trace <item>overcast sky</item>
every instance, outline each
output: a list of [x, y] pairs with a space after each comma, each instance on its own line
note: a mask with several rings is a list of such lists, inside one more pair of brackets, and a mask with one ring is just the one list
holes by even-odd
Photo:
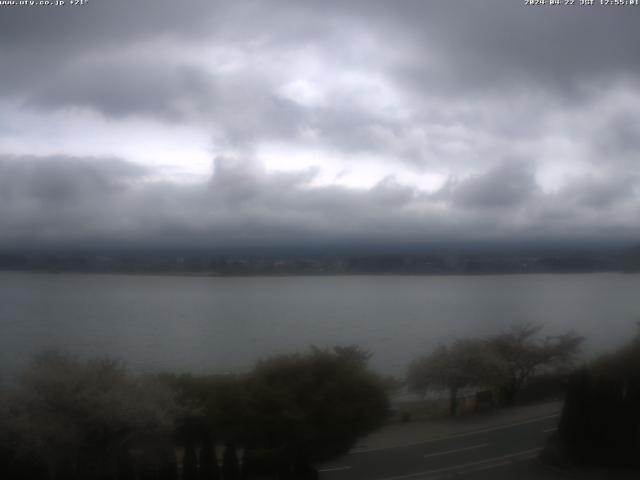
[[183, 246], [258, 246], [345, 243], [397, 244], [460, 241], [554, 242], [640, 242], [640, 7], [526, 6], [519, 0], [271, 0], [207, 1], [143, 0], [90, 0], [86, 6], [42, 7], [0, 6], [0, 246], [89, 246], [93, 244]]

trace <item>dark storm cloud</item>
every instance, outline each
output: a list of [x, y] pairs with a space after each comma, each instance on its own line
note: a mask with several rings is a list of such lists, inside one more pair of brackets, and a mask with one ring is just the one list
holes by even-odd
[[88, 197], [115, 194], [125, 188], [129, 181], [141, 180], [148, 171], [141, 167], [119, 159], [106, 159], [76, 158], [61, 156], [49, 158], [4, 156], [0, 157], [0, 194], [5, 202], [10, 203], [15, 199], [27, 198], [42, 204], [46, 208], [50, 204], [74, 202], [80, 200], [85, 201]]
[[[227, 1], [97, 0], [82, 8], [4, 8], [0, 17], [0, 108], [9, 105], [0, 119], [12, 133], [0, 161], [0, 244], [101, 241], [212, 245], [313, 242], [335, 240], [421, 241], [436, 238], [513, 237], [600, 233], [610, 226], [635, 235], [638, 210], [639, 63], [635, 46], [640, 41], [639, 8], [565, 7], [527, 7], [516, 1], [272, 0]], [[156, 171], [121, 159], [75, 157], [43, 132], [36, 152], [61, 151], [61, 155], [22, 155], [31, 145], [12, 113], [28, 111], [45, 119], [54, 114], [73, 121], [78, 108], [99, 114], [104, 130], [132, 119], [196, 128], [209, 134], [217, 157], [211, 178], [187, 185], [155, 178]], [[293, 174], [266, 168], [254, 155], [267, 142], [338, 158], [347, 170], [368, 155], [399, 170], [397, 176], [382, 172], [373, 187], [356, 189], [337, 184], [318, 187], [319, 170], [305, 165]], [[399, 181], [405, 172], [450, 178], [442, 189]], [[131, 140], [105, 133], [114, 147]], [[93, 148], [91, 130], [81, 140], [84, 150]]]
[[119, 225], [111, 221], [120, 214], [118, 207], [135, 182], [143, 179], [148, 172], [140, 167], [119, 159], [78, 158], [59, 156], [48, 158], [30, 157], [0, 156], [0, 228], [2, 232], [0, 244], [18, 246], [24, 243], [45, 246], [48, 241], [60, 238], [70, 239], [75, 243], [84, 237], [87, 231], [108, 233]]
[[[209, 41], [236, 44], [250, 49], [258, 58], [308, 45], [326, 51], [339, 63], [359, 60], [346, 54], [352, 38], [343, 32], [372, 34], [378, 50], [377, 58], [364, 58], [392, 82], [413, 93], [415, 105], [435, 95], [459, 99], [487, 95], [522, 94], [522, 88], [563, 93], [585, 85], [584, 95], [595, 93], [585, 87], [597, 80], [599, 88], [610, 88], [613, 77], [638, 74], [638, 63], [631, 45], [638, 44], [637, 9], [570, 8], [525, 8], [520, 2], [494, 1], [429, 2], [406, 0], [401, 7], [387, 1], [315, 2], [284, 1], [217, 2], [191, 1], [188, 7], [167, 0], [132, 2], [116, 0], [104, 0], [82, 9], [14, 9], [0, 21], [0, 59], [5, 65], [2, 91], [43, 107], [88, 106], [108, 115], [141, 114], [171, 118], [184, 115], [185, 105], [198, 105], [209, 113], [234, 141], [254, 142], [268, 134], [292, 135], [291, 120], [318, 128], [332, 142], [354, 150], [380, 147], [381, 141], [369, 132], [376, 124], [388, 122], [349, 104], [349, 110], [324, 109], [290, 110], [273, 102], [273, 87], [263, 73], [246, 68], [224, 81], [178, 68], [170, 57], [163, 60], [154, 41]], [[154, 60], [147, 59], [143, 50], [136, 56], [99, 62], [105, 52], [123, 50], [145, 43]], [[426, 106], [418, 121], [432, 121], [438, 115]], [[237, 127], [237, 115], [217, 115], [244, 111], [245, 128]], [[405, 131], [407, 123], [395, 121], [389, 131]], [[559, 95], [555, 102], [569, 101], [572, 97]], [[415, 150], [399, 156], [420, 156]]]
[[569, 203], [574, 202], [583, 207], [600, 210], [609, 208], [621, 202], [629, 201], [633, 201], [635, 197], [635, 193], [640, 185], [639, 179], [636, 174], [628, 175], [609, 176], [602, 178], [590, 176], [576, 178], [560, 193], [563, 197], [563, 203]]
[[506, 208], [519, 206], [538, 193], [539, 189], [535, 176], [535, 167], [528, 161], [518, 159], [504, 162], [483, 173], [473, 175], [459, 182], [454, 182], [446, 187], [453, 204], [466, 208]]
[[308, 188], [314, 173], [294, 174], [268, 174], [253, 162], [220, 158], [216, 162], [216, 172], [208, 182], [181, 186], [161, 182], [139, 183], [141, 172], [131, 165], [116, 159], [24, 158], [3, 159], [1, 164], [3, 201], [0, 207], [0, 244], [4, 246], [55, 244], [75, 246], [97, 240], [123, 244], [145, 242], [150, 245], [171, 244], [193, 246], [262, 245], [343, 239], [362, 240], [376, 236], [380, 238], [394, 238], [396, 226], [398, 236], [418, 235], [422, 226], [412, 225], [413, 215], [396, 211], [401, 188], [382, 184], [371, 192], [336, 187]]
[[[80, 56], [160, 38], [213, 39], [246, 43], [257, 42], [266, 50], [285, 49], [307, 44], [334, 47], [333, 40], [348, 41], [340, 32], [361, 29], [367, 30], [389, 45], [387, 72], [390, 76], [409, 81], [417, 91], [454, 89], [455, 95], [464, 95], [479, 88], [487, 90], [516, 90], [525, 84], [542, 88], [564, 90], [598, 79], [606, 82], [612, 75], [637, 74], [639, 67], [633, 47], [640, 39], [637, 27], [640, 10], [593, 7], [525, 8], [522, 3], [502, 0], [445, 2], [403, 1], [401, 6], [387, 1], [305, 1], [189, 2], [188, 6], [166, 0], [150, 1], [103, 0], [85, 8], [16, 8], [0, 19], [0, 51], [11, 67], [18, 70], [20, 79], [31, 69], [34, 76], [43, 76]], [[29, 57], [27, 67], [19, 61], [26, 52]], [[332, 53], [338, 58], [344, 53], [332, 47]]]
[[[38, 95], [40, 89], [46, 89], [47, 83], [52, 77], [60, 82], [67, 81], [69, 85], [77, 86], [76, 71], [72, 68], [79, 59], [98, 59], [111, 50], [124, 50], [149, 38], [195, 36], [216, 33], [225, 25], [225, 10], [216, 11], [214, 2], [194, 0], [188, 9], [178, 2], [141, 0], [135, 3], [124, 0], [104, 0], [79, 8], [4, 8], [0, 20], [0, 63], [3, 73], [2, 93], [21, 96], [26, 93]], [[62, 74], [66, 74], [66, 78], [56, 78]], [[121, 72], [110, 72], [117, 75]]]
[[[61, 46], [70, 47], [76, 46], [72, 50], [108, 44], [123, 44], [142, 38], [167, 34], [190, 36], [198, 36], [222, 28], [228, 19], [227, 14], [231, 14], [238, 8], [232, 8], [230, 2], [206, 0], [191, 0], [188, 7], [178, 2], [146, 0], [138, 0], [135, 4], [126, 0], [99, 0], [84, 8], [14, 8], [0, 18], [0, 39], [5, 46], [11, 44], [31, 48], [54, 50]], [[65, 52], [58, 53], [63, 58]]]
[[[41, 246], [50, 243], [74, 246], [98, 240], [124, 244], [143, 242], [149, 245], [216, 246], [270, 244], [293, 242], [332, 240], [343, 238], [361, 239], [374, 232], [380, 233], [379, 214], [389, 218], [381, 223], [387, 226], [399, 222], [389, 215], [397, 203], [397, 198], [384, 199], [379, 196], [379, 189], [375, 195], [342, 188], [309, 189], [308, 185], [313, 176], [312, 172], [297, 174], [268, 174], [252, 162], [233, 159], [216, 159], [215, 175], [205, 183], [180, 185], [157, 182], [137, 182], [145, 172], [128, 163], [114, 159], [49, 158], [22, 157], [3, 159], [0, 164], [2, 201], [0, 208], [0, 246]], [[407, 222], [403, 221], [402, 234], [406, 233]]]
[[632, 48], [627, 48], [640, 40], [640, 33], [637, 28], [640, 12], [635, 8], [623, 9], [595, 7], [525, 7], [522, 2], [500, 0], [447, 2], [443, 1], [430, 2], [412, 1], [402, 2], [402, 8], [391, 2], [375, 2], [374, 8], [366, 8], [371, 2], [344, 2], [349, 6], [359, 5], [352, 10], [366, 16], [375, 16], [378, 22], [409, 35], [416, 59], [423, 53], [422, 61], [414, 61], [410, 58], [398, 71], [415, 81], [417, 88], [442, 88], [447, 85], [463, 95], [465, 91], [517, 89], [524, 84], [561, 91], [571, 89], [596, 79], [605, 80], [616, 74], [637, 74], [640, 68]]
[[147, 115], [170, 121], [184, 120], [210, 105], [212, 98], [208, 75], [200, 70], [186, 66], [177, 66], [173, 68], [162, 68], [157, 65], [140, 63], [133, 65], [120, 62], [111, 62], [107, 61], [88, 66], [81, 65], [53, 73], [41, 89], [26, 98], [26, 104], [31, 107], [52, 108], [88, 107], [111, 117], [119, 117], [132, 114]]
[[[314, 172], [271, 174], [250, 160], [217, 158], [213, 176], [206, 182], [191, 184], [141, 181], [150, 172], [118, 159], [13, 157], [0, 161], [0, 247], [57, 245], [77, 247], [95, 244], [200, 247], [243, 245], [250, 246], [284, 245], [346, 241], [363, 243], [380, 242], [429, 242], [455, 238], [468, 240], [501, 240], [508, 234], [524, 240], [526, 230], [536, 231], [536, 235], [558, 235], [558, 229], [593, 234], [592, 214], [583, 218], [573, 209], [574, 218], [566, 216], [555, 220], [549, 215], [559, 209], [543, 210], [558, 199], [552, 196], [531, 196], [536, 190], [526, 167], [503, 165], [460, 183], [452, 192], [476, 203], [472, 207], [426, 195], [390, 178], [365, 191], [333, 186], [312, 187]], [[502, 208], [514, 202], [530, 202], [532, 207], [542, 206], [542, 214], [520, 219], [507, 215]], [[612, 218], [610, 224], [630, 235], [636, 233], [636, 227]], [[600, 228], [609, 214], [603, 205]], [[471, 214], [476, 207], [485, 207], [481, 215]], [[518, 186], [529, 194], [516, 194]], [[575, 188], [581, 192], [585, 187], [579, 183]]]
[[637, 164], [640, 147], [640, 137], [638, 133], [640, 130], [640, 111], [636, 110], [636, 105], [625, 105], [621, 110], [614, 113], [608, 118], [599, 131], [595, 132], [596, 137], [594, 143], [598, 153], [600, 161], [618, 161], [626, 163], [627, 166]]

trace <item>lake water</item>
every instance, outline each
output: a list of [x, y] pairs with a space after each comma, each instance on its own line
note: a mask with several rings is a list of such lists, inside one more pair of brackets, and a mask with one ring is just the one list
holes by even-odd
[[619, 345], [635, 333], [635, 322], [640, 319], [640, 275], [610, 274], [578, 275], [446, 276], [375, 276], [222, 278], [194, 277], [11, 273], [0, 272], [0, 372], [5, 380], [26, 364], [33, 353], [53, 348], [82, 356], [110, 355], [124, 359], [133, 371], [182, 370], [220, 372], [246, 370], [256, 359], [276, 353], [304, 350], [309, 345], [359, 344], [373, 353], [372, 366], [383, 373], [401, 374], [411, 359], [452, 338], [494, 333], [516, 322], [544, 322], [547, 335], [572, 328], [589, 339], [584, 348], [589, 356]]

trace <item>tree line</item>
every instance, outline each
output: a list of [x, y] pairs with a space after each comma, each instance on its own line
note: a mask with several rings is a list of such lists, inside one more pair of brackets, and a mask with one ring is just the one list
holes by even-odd
[[[56, 353], [39, 354], [6, 391], [0, 392], [0, 477], [21, 480], [189, 480], [317, 479], [316, 465], [349, 452], [359, 438], [381, 426], [390, 417], [389, 381], [368, 369], [369, 353], [354, 345], [323, 349], [312, 347], [308, 352], [275, 356], [258, 362], [249, 373], [230, 375], [193, 375], [189, 374], [131, 375], [121, 362], [109, 358], [84, 360]], [[572, 332], [542, 337], [540, 325], [521, 324], [489, 337], [456, 339], [411, 362], [404, 383], [413, 392], [447, 391], [450, 415], [457, 415], [460, 395], [465, 390], [488, 390], [506, 405], [516, 402], [537, 374], [561, 371], [565, 379], [571, 377], [561, 428], [563, 445], [577, 458], [591, 455], [586, 438], [598, 443], [597, 433], [613, 422], [626, 445], [636, 445], [630, 439], [635, 433], [625, 427], [638, 428], [639, 368], [640, 337], [622, 352], [580, 370], [572, 370], [584, 339]], [[600, 429], [584, 430], [594, 412], [599, 412], [603, 421]], [[624, 416], [625, 421], [602, 414], [604, 407]]]
[[9, 391], [3, 393], [0, 405], [0, 477], [18, 480], [181, 480], [294, 479], [318, 478], [313, 465], [350, 451], [359, 437], [381, 426], [388, 416], [389, 404], [382, 380], [367, 368], [368, 354], [355, 346], [326, 349], [312, 348], [309, 352], [275, 357], [259, 362], [251, 372], [241, 375], [179, 375], [133, 376], [117, 361], [109, 359], [85, 360], [54, 353], [38, 355]]
[[516, 325], [501, 333], [483, 338], [463, 338], [440, 346], [432, 352], [413, 361], [407, 371], [407, 383], [412, 391], [424, 393], [430, 390], [447, 391], [449, 398], [449, 414], [457, 415], [459, 395], [463, 389], [491, 389], [502, 403], [509, 405], [517, 402], [525, 390], [540, 376], [559, 375], [564, 384], [562, 391], [564, 401], [557, 430], [550, 439], [542, 455], [543, 459], [560, 467], [593, 466], [608, 468], [630, 468], [636, 470], [640, 468], [640, 321], [636, 335], [628, 344], [617, 350], [590, 361], [576, 365], [583, 338], [570, 331], [556, 336], [540, 336], [542, 326], [529, 324]]
[[449, 413], [454, 416], [458, 413], [460, 392], [467, 388], [484, 389], [491, 389], [491, 394], [504, 403], [512, 404], [517, 400], [526, 384], [536, 373], [556, 371], [563, 368], [567, 370], [572, 366], [577, 357], [584, 339], [572, 331], [555, 336], [540, 337], [541, 325], [527, 324], [518, 324], [499, 334], [483, 338], [465, 338], [441, 345], [431, 353], [414, 360], [408, 368], [407, 381], [410, 390], [424, 394], [429, 390], [447, 390], [449, 397]]

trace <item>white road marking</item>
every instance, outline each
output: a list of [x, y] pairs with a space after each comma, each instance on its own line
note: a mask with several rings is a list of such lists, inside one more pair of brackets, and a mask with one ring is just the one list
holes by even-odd
[[518, 426], [542, 421], [560, 416], [560, 413], [554, 414], [513, 423], [505, 424], [467, 432], [445, 436], [408, 444], [399, 445], [387, 447], [382, 447], [359, 450], [352, 451], [348, 455], [354, 455], [378, 451], [388, 450], [409, 447], [447, 440], [449, 439], [475, 435], [481, 433], [507, 429]]
[[478, 471], [506, 465], [510, 463], [508, 460], [519, 458], [523, 460], [534, 456], [542, 450], [542, 448], [535, 448], [506, 455], [491, 458], [479, 461], [449, 467], [403, 475], [391, 477], [387, 477], [377, 480], [401, 480], [419, 477], [429, 478], [429, 476], [437, 475], [448, 472], [464, 470], [467, 472]]
[[[461, 475], [465, 475], [493, 469], [503, 467], [514, 465], [515, 461], [512, 457], [511, 459], [507, 459], [485, 465], [467, 468], [459, 472]], [[518, 457], [518, 460], [523, 461], [534, 457], [539, 452], [534, 452], [527, 455], [525, 455]], [[434, 480], [434, 477], [431, 477], [431, 480]]]
[[483, 443], [485, 444], [480, 444], [472, 446], [455, 449], [424, 455], [424, 458], [429, 458], [444, 455], [451, 454], [459, 452], [471, 450], [485, 447], [489, 445], [488, 443]]
[[548, 433], [553, 432], [557, 430], [557, 427], [553, 427], [555, 428], [550, 428], [542, 430], [543, 433]]
[[353, 467], [348, 466], [345, 466], [341, 467], [332, 467], [319, 470], [317, 471], [321, 473], [324, 472], [330, 472], [348, 470], [352, 468]]
[[490, 469], [513, 465], [516, 459], [521, 461], [533, 458], [540, 452], [544, 449], [541, 448], [535, 448], [537, 449], [532, 449], [521, 452], [519, 455], [508, 457], [505, 459], [479, 466], [473, 466], [464, 469], [461, 473], [465, 474], [488, 470]]

